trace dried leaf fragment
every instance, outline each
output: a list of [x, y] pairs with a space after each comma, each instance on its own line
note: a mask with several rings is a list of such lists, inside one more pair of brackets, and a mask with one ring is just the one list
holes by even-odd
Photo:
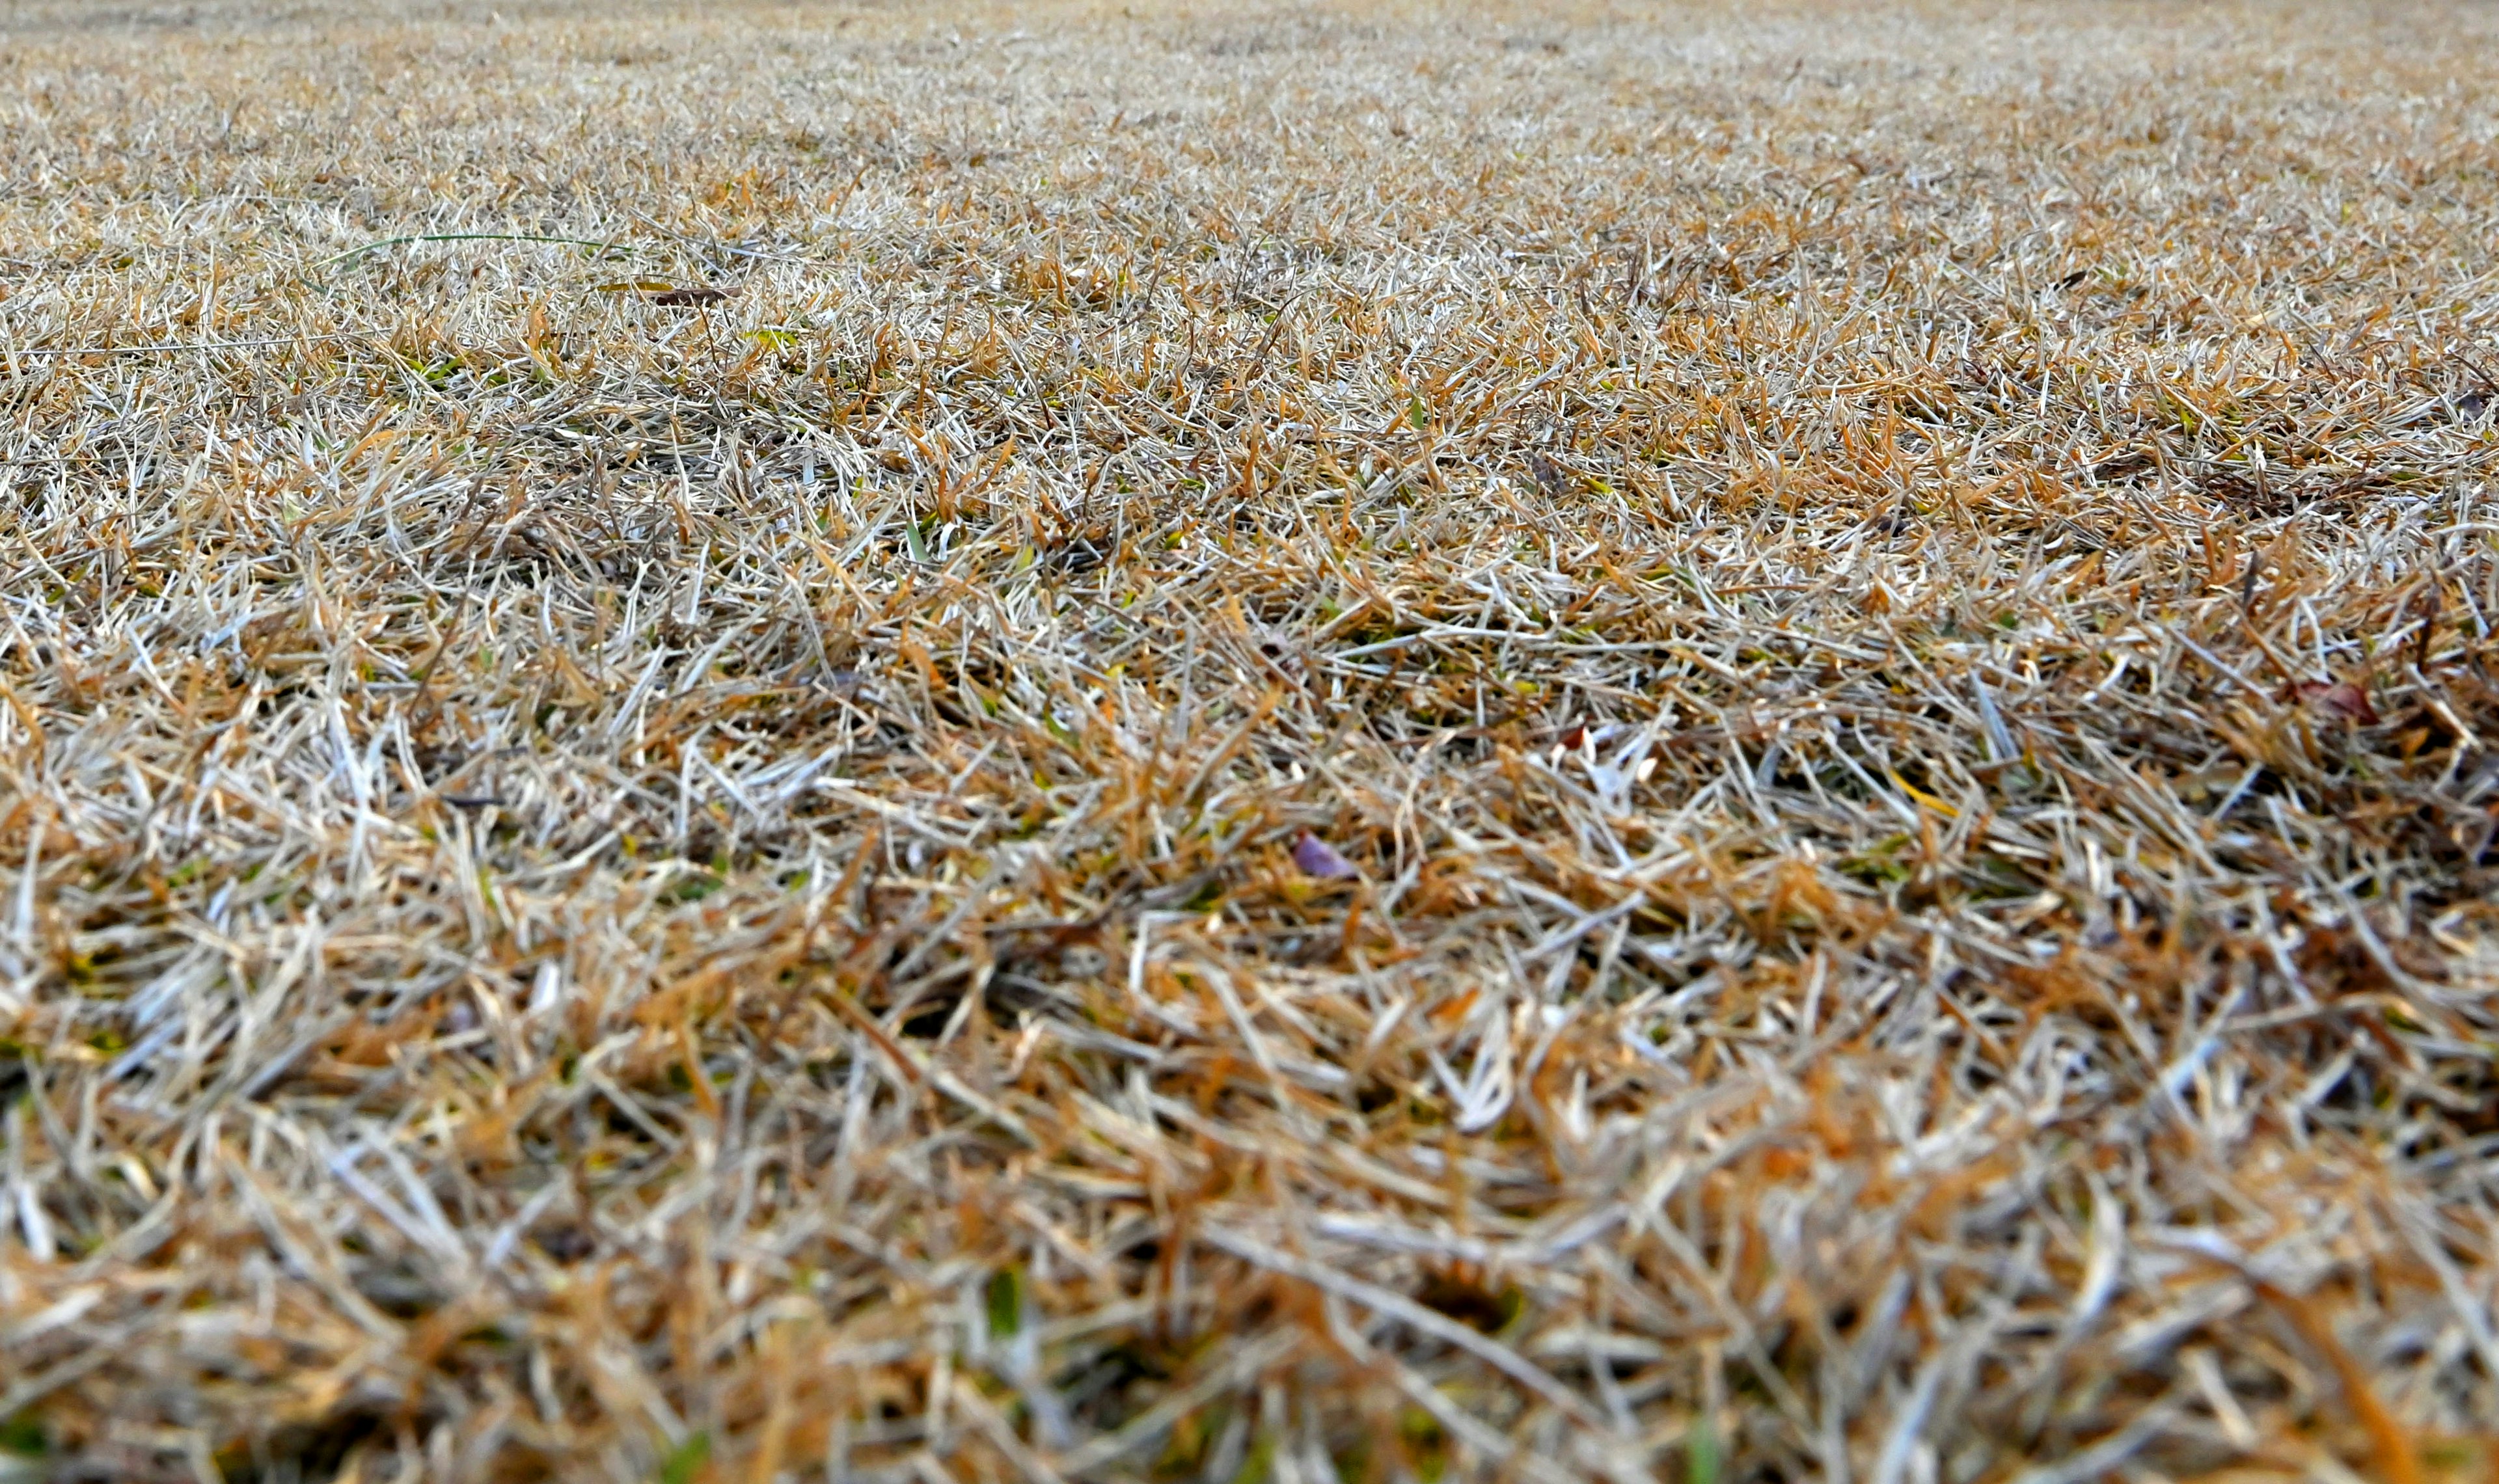
[[1343, 880], [1357, 878], [1360, 872], [1332, 846], [1312, 832], [1304, 831], [1297, 838], [1292, 851], [1295, 865], [1306, 875], [1322, 880]]
[[2332, 682], [2299, 682], [2291, 688], [2291, 696], [2311, 707], [2330, 713], [2357, 726], [2376, 726], [2381, 720], [2365, 691], [2350, 681]]

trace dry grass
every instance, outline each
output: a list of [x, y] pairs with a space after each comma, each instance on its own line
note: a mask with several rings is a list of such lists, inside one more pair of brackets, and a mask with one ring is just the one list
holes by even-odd
[[225, 1479], [1556, 1480], [2467, 1479], [2499, 1470], [2499, 679], [2494, 679], [2499, 19], [2485, 7], [1935, 6], [1876, 12], [1497, 6], [746, 8], [126, 12], [17, 2], [0, 14], [0, 1477]]

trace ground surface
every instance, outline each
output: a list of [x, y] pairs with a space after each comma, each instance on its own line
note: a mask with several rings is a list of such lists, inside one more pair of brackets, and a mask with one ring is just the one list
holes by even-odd
[[2489, 1477], [2498, 1409], [2494, 677], [2499, 17], [2485, 8], [2060, 7], [1735, 11], [1577, 6], [661, 8], [5, 8], [0, 60], [0, 1474], [81, 1478], [1842, 1479]]

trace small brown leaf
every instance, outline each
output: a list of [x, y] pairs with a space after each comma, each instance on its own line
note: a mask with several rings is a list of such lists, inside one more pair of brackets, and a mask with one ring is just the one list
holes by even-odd
[[2348, 681], [2331, 683], [2300, 682], [2291, 687], [2293, 696], [2312, 707], [2330, 713], [2357, 726], [2376, 726], [2381, 720], [2367, 694], [2359, 686]]
[[1560, 465], [1540, 451], [1530, 451], [1527, 461], [1531, 471], [1541, 491], [1547, 497], [1557, 497], [1567, 492], [1570, 486], [1569, 476]]

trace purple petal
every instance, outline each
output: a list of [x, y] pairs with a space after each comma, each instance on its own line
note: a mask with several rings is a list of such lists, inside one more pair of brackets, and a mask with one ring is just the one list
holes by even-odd
[[1294, 861], [1300, 870], [1311, 877], [1321, 879], [1349, 879], [1359, 875], [1358, 870], [1330, 845], [1314, 834], [1304, 831], [1296, 840], [1292, 853]]

